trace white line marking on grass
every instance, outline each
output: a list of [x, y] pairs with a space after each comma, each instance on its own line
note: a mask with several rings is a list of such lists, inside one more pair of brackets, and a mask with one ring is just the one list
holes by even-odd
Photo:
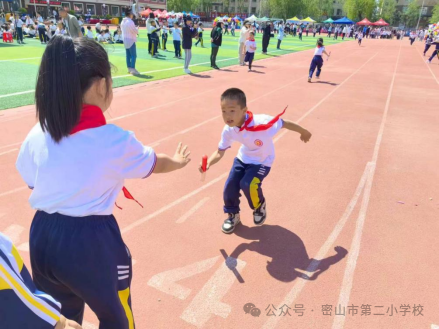
[[[401, 51], [401, 44], [400, 46], [397, 59], [392, 79], [387, 98], [385, 107], [375, 145], [371, 163], [371, 167], [366, 184], [360, 211], [357, 219], [355, 232], [347, 262], [342, 285], [339, 297], [338, 305], [348, 305], [353, 284], [354, 274], [359, 254], [362, 235], [370, 198], [372, 185], [374, 177], [377, 159], [387, 118], [395, 79]], [[332, 329], [343, 329], [345, 321], [345, 317], [335, 317], [333, 324]]]
[[180, 217], [176, 222], [177, 223], [183, 223], [199, 209], [210, 199], [209, 197], [205, 197], [194, 206], [187, 212]]
[[[184, 66], [178, 66], [170, 68], [150, 71], [140, 72], [141, 74], [145, 74], [161, 72], [169, 71], [179, 69], [184, 69]], [[13, 96], [21, 95], [31, 93], [36, 91], [34, 90], [27, 90], [29, 91], [24, 91], [10, 94], [2, 95], [0, 95], [0, 98], [3, 98]], [[286, 51], [293, 50], [297, 48], [305, 47], [308, 45], [303, 45], [305, 46], [300, 46], [296, 47], [293, 49], [286, 49], [278, 50], [270, 52], [268, 53], [272, 53], [282, 51]], [[235, 60], [239, 58], [237, 57], [232, 57], [234, 58], [229, 58], [216, 61], [218, 62], [222, 62], [226, 61]], [[202, 63], [198, 63], [189, 66], [191, 67], [205, 65], [210, 64], [210, 62], [206, 62]], [[129, 74], [130, 75], [126, 75], [116, 76], [112, 79], [116, 79], [128, 77], [133, 77], [133, 75]], [[255, 62], [258, 61], [257, 59]]]
[[41, 55], [40, 57], [24, 58], [13, 59], [7, 60], [0, 60], [0, 62], [8, 62], [21, 61], [30, 60], [37, 59], [41, 59], [42, 57]]

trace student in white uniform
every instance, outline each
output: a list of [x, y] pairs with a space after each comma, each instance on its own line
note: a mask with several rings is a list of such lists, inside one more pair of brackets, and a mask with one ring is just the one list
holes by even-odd
[[[25, 183], [33, 190], [29, 200], [31, 207], [36, 210], [31, 228], [29, 245], [33, 277], [37, 288], [51, 295], [63, 305], [62, 315], [82, 324], [85, 302], [95, 312], [100, 322], [100, 328], [111, 329], [133, 329], [134, 325], [131, 303], [132, 262], [130, 252], [123, 240], [113, 212], [118, 195], [123, 190], [125, 197], [136, 200], [124, 187], [124, 179], [147, 178], [153, 173], [166, 173], [183, 168], [190, 161], [188, 149], [179, 144], [174, 157], [156, 153], [152, 148], [142, 144], [131, 131], [127, 131], [113, 124], [107, 124], [104, 113], [110, 106], [113, 99], [111, 69], [107, 53], [100, 44], [87, 38], [71, 38], [67, 36], [55, 36], [48, 45], [42, 57], [36, 88], [36, 109], [39, 122], [30, 132], [21, 146], [16, 166]], [[61, 60], [52, 60], [58, 56]]]
[[321, 70], [321, 69], [323, 65], [323, 61], [322, 54], [328, 55], [328, 59], [330, 55], [326, 52], [325, 48], [323, 45], [323, 39], [319, 38], [317, 43], [317, 47], [315, 49], [314, 56], [311, 62], [310, 67], [309, 73], [308, 82], [311, 82], [315, 69], [317, 68], [316, 77], [318, 79], [320, 78]]
[[225, 91], [221, 97], [222, 116], [225, 123], [218, 148], [209, 158], [207, 164], [207, 169], [222, 159], [226, 151], [235, 141], [242, 144], [235, 159], [224, 189], [224, 212], [229, 215], [222, 225], [222, 231], [228, 234], [233, 232], [235, 228], [240, 222], [240, 189], [244, 194], [248, 201], [250, 208], [254, 210], [253, 217], [255, 225], [262, 225], [266, 219], [266, 202], [262, 192], [261, 185], [263, 180], [269, 173], [275, 157], [273, 138], [278, 131], [283, 128], [298, 132], [302, 141], [308, 142], [311, 137], [310, 132], [291, 121], [279, 119], [285, 111], [275, 117], [263, 114], [255, 115], [248, 111], [244, 92], [236, 88], [232, 88]]
[[280, 22], [278, 28], [278, 38], [277, 49], [280, 50], [280, 46], [282, 41], [284, 37], [284, 29], [283, 22]]

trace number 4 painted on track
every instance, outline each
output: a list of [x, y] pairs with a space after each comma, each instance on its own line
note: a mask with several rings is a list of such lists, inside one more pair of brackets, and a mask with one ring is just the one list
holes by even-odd
[[[181, 319], [198, 327], [202, 327], [213, 315], [215, 315], [227, 318], [231, 311], [231, 306], [220, 301], [229, 291], [236, 279], [235, 272], [241, 272], [246, 264], [244, 261], [228, 257], [217, 270], [194, 298], [190, 304], [181, 315]], [[191, 289], [178, 284], [175, 282], [191, 277], [209, 270], [217, 263], [220, 255], [179, 268], [163, 272], [153, 276], [149, 281], [148, 285], [182, 300], [186, 299], [191, 294]], [[236, 271], [230, 271], [230, 264], [236, 264]]]

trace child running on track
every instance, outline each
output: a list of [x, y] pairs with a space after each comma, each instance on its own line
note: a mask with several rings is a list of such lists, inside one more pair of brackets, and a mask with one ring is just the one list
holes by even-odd
[[165, 173], [183, 168], [190, 161], [188, 149], [180, 144], [173, 158], [163, 154], [156, 154], [152, 148], [143, 145], [134, 134], [113, 124], [107, 124], [103, 113], [110, 107], [113, 97], [112, 88], [111, 67], [106, 50], [94, 40], [64, 36], [55, 36], [49, 43], [42, 57], [36, 88], [36, 107], [39, 123], [35, 125], [21, 146], [16, 166], [25, 183], [33, 190], [29, 200], [31, 207], [37, 210], [32, 223], [29, 242], [31, 263], [34, 281], [38, 290], [44, 291], [61, 303], [63, 316], [82, 324], [85, 302], [95, 312], [100, 322], [100, 328], [111, 329], [134, 329], [134, 321], [132, 312], [130, 287], [133, 273], [131, 255], [123, 240], [113, 212], [116, 199], [122, 190], [127, 198], [134, 199], [124, 186], [125, 179], [146, 178], [153, 173]]
[[249, 70], [247, 71], [251, 72], [252, 68], [252, 63], [254, 59], [254, 55], [257, 48], [257, 47], [254, 36], [254, 32], [250, 32], [249, 37], [245, 44], [245, 57], [244, 61], [249, 63]]
[[[242, 144], [236, 157], [224, 188], [224, 212], [229, 215], [222, 225], [222, 231], [228, 234], [233, 232], [235, 228], [240, 222], [240, 190], [242, 190], [248, 201], [250, 208], [254, 210], [253, 217], [255, 225], [262, 225], [266, 219], [266, 202], [261, 189], [262, 181], [269, 173], [275, 157], [273, 138], [278, 131], [283, 128], [301, 133], [300, 139], [306, 143], [312, 138], [310, 132], [289, 120], [283, 120], [279, 118], [285, 111], [275, 117], [262, 114], [253, 115], [248, 109], [244, 92], [236, 88], [232, 88], [225, 91], [221, 96], [222, 117], [225, 123], [218, 149], [210, 157], [207, 162], [207, 169], [221, 160], [227, 150], [235, 140]], [[201, 163], [199, 169], [202, 173]]]
[[358, 43], [360, 47], [362, 42], [363, 36], [362, 32], [359, 32], [358, 35]]
[[323, 45], [323, 39], [319, 37], [317, 44], [317, 48], [316, 46], [314, 56], [313, 58], [310, 65], [309, 75], [308, 82], [311, 82], [315, 69], [317, 68], [316, 78], [319, 79], [321, 73], [321, 69], [323, 65], [323, 61], [322, 54], [326, 54], [329, 58], [330, 54], [326, 53], [325, 47]]
[[427, 61], [427, 63], [431, 63], [431, 62], [436, 55], [438, 56], [438, 60], [439, 58], [439, 35], [438, 37], [436, 37], [432, 43], [435, 47], [435, 49], [430, 57]]

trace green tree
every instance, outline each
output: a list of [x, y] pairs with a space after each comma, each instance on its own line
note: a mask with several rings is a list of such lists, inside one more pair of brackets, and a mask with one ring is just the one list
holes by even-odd
[[355, 20], [361, 20], [366, 17], [372, 17], [372, 15], [377, 4], [376, 4], [375, 0], [345, 0], [344, 7], [344, 9], [347, 14], [348, 18]]
[[409, 27], [415, 27], [417, 23], [420, 13], [420, 6], [417, 2], [417, 0], [411, 0], [406, 11], [403, 16], [405, 25]]
[[435, 24], [433, 23], [438, 23], [439, 21], [439, 1], [434, 7], [433, 9], [432, 16], [430, 20], [430, 23]]
[[237, 0], [237, 4], [238, 10], [239, 13], [243, 13], [246, 12], [246, 8], [244, 2], [244, 0]]
[[396, 7], [397, 3], [396, 0], [380, 0], [378, 9], [379, 8], [380, 8], [377, 19], [378, 18], [382, 18], [390, 24], [394, 24], [394, 15], [396, 11]]

